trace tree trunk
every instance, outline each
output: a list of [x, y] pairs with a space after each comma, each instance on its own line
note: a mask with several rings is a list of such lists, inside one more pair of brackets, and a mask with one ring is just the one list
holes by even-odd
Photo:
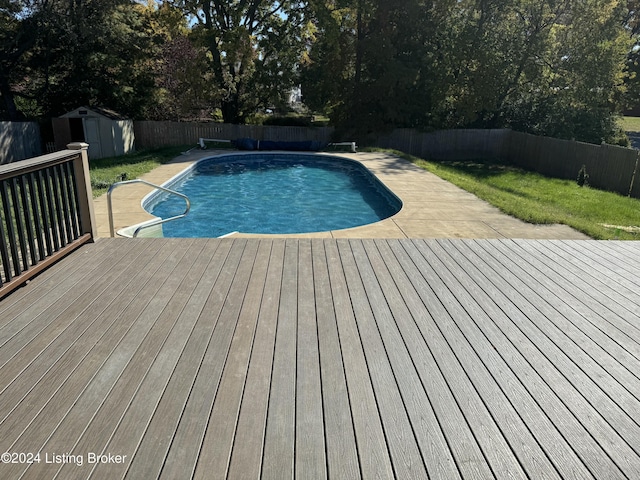
[[235, 124], [242, 123], [241, 118], [239, 107], [239, 100], [237, 94], [233, 94], [228, 100], [221, 100], [221, 110], [224, 123]]

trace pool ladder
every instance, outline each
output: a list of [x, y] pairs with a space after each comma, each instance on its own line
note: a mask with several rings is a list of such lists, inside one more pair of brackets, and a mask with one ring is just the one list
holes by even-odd
[[146, 223], [137, 227], [132, 236], [135, 239], [141, 230], [147, 228], [185, 217], [189, 212], [191, 205], [189, 198], [185, 195], [175, 191], [155, 184], [142, 179], [135, 179], [131, 180], [117, 182], [111, 185], [107, 193], [107, 202], [110, 232], [111, 237], [115, 236], [113, 217], [113, 213], [111, 195], [114, 189], [120, 186], [135, 183], [142, 183], [157, 189], [180, 197], [184, 199], [186, 204], [186, 210], [181, 214], [163, 219], [159, 218], [148, 223]]

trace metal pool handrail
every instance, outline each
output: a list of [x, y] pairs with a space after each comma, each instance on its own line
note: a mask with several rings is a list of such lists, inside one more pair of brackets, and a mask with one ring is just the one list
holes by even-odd
[[191, 204], [189, 198], [185, 195], [175, 191], [155, 184], [142, 179], [134, 179], [125, 181], [117, 182], [111, 185], [107, 193], [107, 201], [109, 221], [110, 231], [110, 236], [114, 237], [115, 235], [113, 219], [113, 213], [111, 195], [113, 190], [118, 187], [123, 185], [135, 183], [142, 183], [160, 190], [180, 197], [184, 199], [186, 204], [186, 209], [182, 214], [167, 218], [153, 221], [137, 227], [132, 236], [135, 238], [142, 229], [179, 219], [185, 217], [189, 212]]

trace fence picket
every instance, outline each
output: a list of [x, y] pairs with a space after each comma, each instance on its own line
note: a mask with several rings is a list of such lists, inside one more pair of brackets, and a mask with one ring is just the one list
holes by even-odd
[[199, 138], [209, 138], [225, 140], [235, 140], [241, 138], [253, 138], [257, 140], [305, 141], [320, 141], [329, 142], [333, 133], [333, 128], [327, 127], [290, 127], [251, 125], [238, 125], [211, 123], [172, 122], [138, 121], [134, 123], [136, 147], [142, 149], [178, 145], [195, 145]]
[[34, 122], [0, 122], [0, 164], [5, 164], [24, 159], [34, 157], [41, 154], [42, 150], [39, 125]]
[[[428, 159], [439, 160], [456, 160], [490, 158], [501, 159], [519, 167], [553, 177], [576, 180], [580, 168], [585, 164], [591, 186], [640, 198], [640, 182], [633, 182], [637, 158], [637, 151], [612, 145], [594, 145], [574, 141], [545, 137], [503, 129], [465, 129], [422, 132], [412, 129], [397, 129], [389, 133], [381, 135], [376, 139], [376, 146], [398, 150]], [[294, 127], [251, 125], [237, 125], [209, 123], [139, 121], [134, 123], [137, 148], [195, 144], [199, 138], [214, 138], [224, 140], [232, 140], [249, 137], [258, 140], [303, 141], [331, 141], [334, 131], [331, 127]]]
[[380, 136], [376, 143], [378, 147], [395, 149], [428, 159], [444, 161], [490, 158], [500, 159], [522, 168], [556, 178], [575, 180], [581, 167], [585, 165], [590, 184], [594, 187], [640, 198], [640, 182], [632, 183], [638, 157], [638, 151], [613, 145], [596, 145], [573, 141], [539, 136], [507, 130], [453, 130], [423, 133], [408, 129], [403, 131], [399, 130]]

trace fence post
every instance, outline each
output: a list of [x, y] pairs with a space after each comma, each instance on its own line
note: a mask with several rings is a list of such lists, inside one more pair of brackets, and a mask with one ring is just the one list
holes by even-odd
[[81, 231], [82, 234], [90, 234], [93, 239], [97, 238], [97, 228], [93, 204], [88, 157], [88, 143], [77, 142], [66, 145], [69, 150], [76, 150], [80, 153], [73, 162], [73, 166], [78, 196]]
[[639, 151], [636, 155], [636, 160], [634, 170], [631, 179], [629, 189], [627, 196], [630, 197], [632, 196], [632, 193], [634, 189], [634, 184], [636, 176], [638, 172], [638, 166], [640, 159], [640, 153]]

